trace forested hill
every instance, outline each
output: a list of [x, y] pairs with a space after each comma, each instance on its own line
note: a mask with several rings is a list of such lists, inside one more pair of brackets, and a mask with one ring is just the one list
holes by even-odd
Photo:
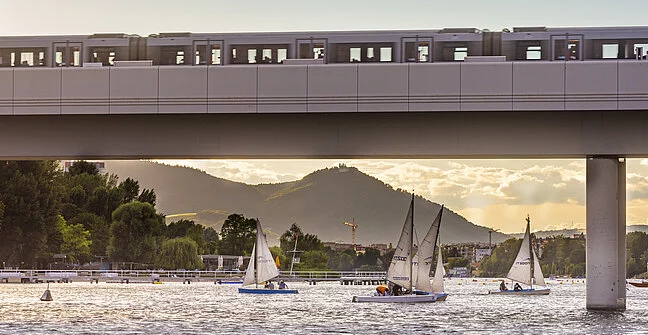
[[[275, 184], [248, 185], [214, 177], [200, 170], [142, 161], [108, 161], [106, 165], [107, 172], [116, 174], [122, 179], [129, 177], [139, 181], [141, 187], [154, 189], [157, 196], [157, 210], [169, 216], [167, 221], [185, 218], [219, 229], [224, 219], [231, 213], [240, 213], [247, 217], [258, 217], [266, 227], [279, 234], [287, 230], [294, 221], [306, 232], [318, 235], [322, 241], [340, 241], [351, 243], [351, 229], [342, 223], [353, 220], [359, 227], [356, 233], [357, 243], [396, 243], [406, 216], [411, 195], [395, 189], [353, 167], [337, 167], [316, 171], [297, 181]], [[443, 215], [441, 238], [443, 243], [477, 241], [488, 242], [488, 228], [475, 225], [447, 208]], [[415, 202], [415, 223], [420, 238], [424, 235], [441, 205], [417, 196]], [[508, 235], [493, 233], [493, 242], [504, 241]]]

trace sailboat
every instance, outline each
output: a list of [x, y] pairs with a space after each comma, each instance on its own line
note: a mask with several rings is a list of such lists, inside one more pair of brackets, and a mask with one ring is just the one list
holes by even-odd
[[[415, 285], [421, 284], [425, 285], [425, 280], [418, 281], [418, 271], [413, 251], [414, 237], [414, 194], [412, 198], [404, 225], [394, 254], [387, 273], [387, 280], [393, 284], [400, 286], [410, 292], [402, 295], [394, 295], [354, 296], [351, 302], [370, 302], [393, 303], [415, 303], [424, 302], [428, 303], [436, 301], [436, 295], [424, 290], [419, 290], [418, 293], [414, 290]], [[430, 285], [429, 280], [429, 269], [428, 267], [427, 280], [427, 285]], [[424, 255], [419, 253], [418, 257], [422, 260]]]
[[[514, 281], [530, 286], [530, 288], [518, 290], [517, 291], [512, 289], [504, 290], [489, 291], [489, 294], [514, 295], [548, 295], [550, 291], [546, 284], [535, 252], [532, 247], [530, 235], [530, 219], [528, 215], [526, 219], [527, 223], [525, 233], [517, 256], [506, 277]], [[535, 289], [533, 284], [545, 287], [544, 289]]]
[[[440, 245], [440, 227], [444, 206], [442, 206], [426, 235], [421, 243], [415, 256], [417, 270], [417, 274], [415, 282], [416, 293], [434, 293], [437, 297], [437, 301], [445, 301], [447, 295], [444, 291], [443, 279], [445, 272], [443, 266], [442, 253]], [[430, 278], [429, 275], [434, 258], [435, 250], [437, 255], [437, 263], [434, 278]]]
[[259, 220], [257, 218], [256, 223], [257, 227], [256, 240], [242, 285], [245, 286], [255, 284], [255, 288], [248, 288], [242, 287], [238, 289], [238, 293], [269, 294], [296, 294], [298, 290], [290, 289], [278, 289], [258, 288], [258, 284], [271, 280], [279, 275], [279, 271], [276, 265], [269, 248]]

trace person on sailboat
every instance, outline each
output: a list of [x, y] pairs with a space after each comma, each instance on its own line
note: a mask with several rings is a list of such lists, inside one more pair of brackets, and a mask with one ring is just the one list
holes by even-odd
[[508, 289], [506, 285], [504, 280], [502, 280], [500, 284], [500, 291], [507, 291]]
[[519, 283], [515, 283], [514, 287], [514, 291], [521, 291], [522, 289], [521, 285]]
[[384, 285], [380, 285], [376, 287], [376, 294], [380, 296], [385, 296], [389, 295], [389, 291], [390, 291], [389, 287], [388, 287]]
[[282, 280], [279, 283], [278, 288], [281, 289], [287, 289], [288, 287], [286, 283]]
[[265, 286], [264, 287], [264, 288], [272, 290], [276, 289], [275, 288], [274, 284], [270, 281], [267, 281]]

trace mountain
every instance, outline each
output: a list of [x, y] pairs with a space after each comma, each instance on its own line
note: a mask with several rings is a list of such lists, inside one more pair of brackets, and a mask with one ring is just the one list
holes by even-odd
[[[167, 221], [175, 221], [182, 218], [191, 219], [201, 224], [219, 229], [225, 218], [232, 213], [240, 213], [247, 217], [258, 217], [266, 228], [274, 232], [274, 237], [279, 237], [294, 221], [307, 233], [315, 234], [323, 241], [338, 241], [351, 242], [351, 229], [342, 223], [353, 220], [358, 226], [356, 233], [356, 243], [362, 244], [381, 243], [396, 243], [407, 213], [411, 194], [393, 188], [353, 167], [340, 166], [316, 171], [297, 181], [274, 184], [249, 185], [218, 178], [196, 169], [142, 161], [107, 161], [106, 172], [116, 174], [121, 181], [129, 177], [138, 181], [141, 188], [154, 189], [157, 196], [157, 210], [167, 215]], [[444, 244], [471, 241], [488, 242], [488, 228], [475, 225], [446, 207], [443, 216], [441, 231], [441, 239]], [[438, 212], [440, 205], [416, 195], [415, 202], [415, 222], [419, 238], [423, 237]], [[492, 236], [494, 243], [504, 241], [508, 235], [495, 232]]]

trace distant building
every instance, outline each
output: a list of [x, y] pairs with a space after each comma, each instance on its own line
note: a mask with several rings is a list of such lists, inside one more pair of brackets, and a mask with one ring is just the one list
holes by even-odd
[[491, 254], [491, 249], [489, 248], [476, 248], [475, 251], [475, 262], [479, 262], [486, 256], [490, 256]]

